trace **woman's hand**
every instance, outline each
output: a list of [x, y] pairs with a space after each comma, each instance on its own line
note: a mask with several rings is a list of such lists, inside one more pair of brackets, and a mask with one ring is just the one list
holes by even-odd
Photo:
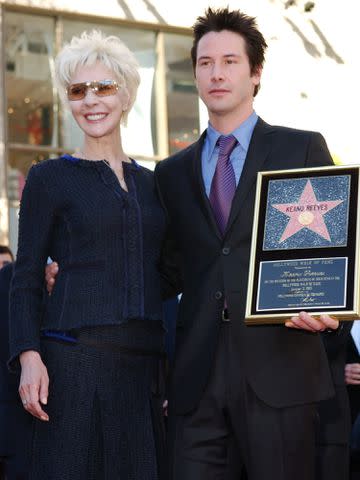
[[46, 288], [48, 292], [49, 295], [51, 295], [53, 289], [56, 281], [56, 275], [58, 274], [59, 268], [58, 264], [55, 262], [51, 262], [53, 263], [48, 264], [45, 269], [45, 274]]
[[43, 421], [48, 421], [49, 417], [42, 407], [41, 405], [47, 405], [49, 379], [46, 367], [42, 361], [39, 353], [35, 351], [30, 350], [20, 353], [21, 375], [19, 389], [19, 393], [24, 407], [29, 413]]

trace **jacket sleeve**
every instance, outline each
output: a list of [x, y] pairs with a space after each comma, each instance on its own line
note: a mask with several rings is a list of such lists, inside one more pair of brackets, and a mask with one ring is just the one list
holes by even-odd
[[334, 165], [332, 158], [324, 138], [320, 133], [316, 132], [312, 132], [311, 135], [307, 154], [306, 163], [305, 167], [311, 167], [330, 166]]
[[[326, 332], [321, 335], [324, 343], [330, 366], [331, 368], [333, 363], [346, 347], [351, 327], [351, 322], [343, 322], [337, 331], [331, 332]], [[318, 166], [333, 166], [333, 161], [324, 138], [320, 133], [313, 133], [311, 137], [308, 153], [307, 162], [307, 166], [311, 167]]]
[[322, 337], [329, 360], [336, 357], [340, 352], [347, 349], [350, 333], [353, 322], [351, 321], [345, 321], [340, 323], [339, 329], [335, 331], [325, 332], [322, 333]]
[[10, 358], [8, 364], [10, 369], [14, 369], [18, 364], [18, 357], [21, 352], [28, 350], [40, 351], [40, 327], [43, 309], [44, 281], [44, 271], [47, 259], [54, 214], [51, 198], [48, 192], [46, 184], [41, 178], [42, 172], [38, 166], [33, 166], [30, 170], [23, 192], [20, 206], [19, 221], [18, 249], [10, 295], [10, 326], [9, 330], [10, 348]]
[[159, 175], [159, 170], [158, 166], [155, 170], [155, 180], [158, 197], [165, 212], [167, 220], [167, 228], [163, 243], [159, 268], [162, 284], [162, 293], [163, 299], [168, 299], [182, 293], [183, 289], [183, 280], [181, 255], [176, 245], [176, 242], [172, 230], [166, 206], [160, 186]]
[[176, 247], [170, 228], [165, 237], [162, 250], [159, 268], [161, 279], [162, 296], [164, 300], [175, 296], [183, 292], [183, 277], [181, 267], [181, 257], [179, 252]]

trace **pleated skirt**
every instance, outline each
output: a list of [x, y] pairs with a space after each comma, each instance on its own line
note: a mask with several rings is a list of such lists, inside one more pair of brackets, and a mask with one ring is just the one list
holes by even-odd
[[[163, 392], [162, 383], [163, 358], [155, 354], [143, 354], [139, 351], [131, 352], [132, 345], [128, 345], [128, 350], [117, 349], [118, 345], [128, 344], [126, 337], [133, 338], [131, 328], [125, 331], [118, 327], [100, 328], [84, 330], [79, 337], [80, 343], [73, 344], [46, 339], [42, 340], [42, 358], [48, 370], [50, 382], [48, 404], [45, 408], [50, 418], [49, 423], [34, 419], [31, 458], [30, 480], [160, 480], [164, 469], [164, 433], [162, 412]], [[88, 345], [81, 343], [88, 340], [94, 344]]]

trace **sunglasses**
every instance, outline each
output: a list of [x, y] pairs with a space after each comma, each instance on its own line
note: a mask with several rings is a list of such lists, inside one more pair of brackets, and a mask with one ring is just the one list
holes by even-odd
[[120, 86], [117, 81], [111, 80], [103, 80], [99, 81], [92, 81], [77, 83], [69, 85], [66, 90], [67, 96], [70, 101], [76, 101], [85, 98], [89, 88], [94, 92], [97, 96], [102, 97], [108, 96], [116, 94]]

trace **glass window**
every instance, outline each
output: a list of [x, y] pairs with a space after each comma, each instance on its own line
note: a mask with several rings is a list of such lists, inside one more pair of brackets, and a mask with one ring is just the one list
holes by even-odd
[[[122, 127], [122, 140], [124, 149], [128, 154], [151, 157], [157, 154], [154, 130], [154, 122], [152, 122], [152, 101], [156, 60], [155, 49], [155, 33], [150, 31], [144, 31], [133, 28], [126, 28], [115, 26], [94, 24], [76, 21], [65, 20], [64, 25], [64, 42], [69, 42], [73, 35], [78, 35], [85, 30], [89, 31], [96, 29], [101, 31], [108, 35], [116, 35], [124, 42], [135, 55], [140, 65], [140, 72], [141, 80], [135, 104], [129, 116], [127, 127]], [[64, 147], [75, 150], [81, 146], [82, 140], [82, 132], [75, 123], [69, 110], [64, 108], [63, 117], [62, 139]]]
[[53, 74], [54, 36], [54, 20], [50, 18], [20, 13], [5, 12], [5, 81], [7, 100], [8, 128], [8, 141], [15, 143], [57, 146], [57, 116], [55, 112], [52, 82]]
[[165, 51], [167, 70], [167, 92], [168, 116], [169, 152], [173, 153], [184, 148], [195, 141], [199, 135], [199, 104], [196, 87], [194, 81], [190, 52], [192, 41], [191, 37], [175, 34], [165, 34]]

